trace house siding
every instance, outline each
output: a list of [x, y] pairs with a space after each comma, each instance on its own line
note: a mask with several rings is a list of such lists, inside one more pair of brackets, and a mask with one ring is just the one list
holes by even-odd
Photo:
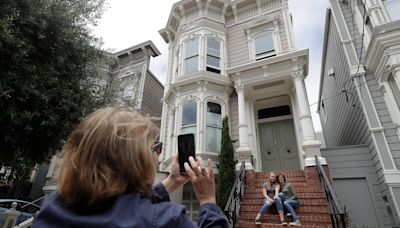
[[145, 112], [146, 112], [152, 116], [157, 117], [161, 117], [162, 111], [162, 105], [161, 100], [163, 96], [163, 92], [164, 92], [163, 86], [155, 77], [152, 73], [148, 72], [147, 73], [144, 84], [143, 94], [142, 101], [142, 105], [141, 109]]
[[[322, 156], [325, 157], [329, 166], [330, 174], [335, 184], [335, 179], [353, 179], [358, 178], [365, 179], [367, 183], [371, 193], [376, 215], [380, 226], [387, 227], [391, 227], [391, 223], [383, 201], [381, 197], [382, 190], [380, 181], [376, 173], [375, 166], [371, 160], [370, 155], [370, 149], [368, 145], [361, 145], [357, 146], [351, 146], [336, 148], [331, 148], [321, 149]], [[357, 194], [357, 191], [349, 191], [349, 194]]]
[[[399, 167], [399, 157], [400, 143], [386, 104], [375, 76], [368, 71], [364, 77], [360, 74], [364, 69], [361, 64], [355, 78], [351, 78], [349, 64], [346, 60], [343, 43], [338, 33], [338, 29], [334, 19], [343, 15], [357, 55], [357, 59], [363, 65], [366, 51], [363, 46], [359, 32], [352, 17], [351, 10], [348, 4], [340, 4], [341, 12], [334, 12], [335, 17], [330, 17], [329, 31], [326, 49], [325, 63], [322, 76], [323, 80], [321, 92], [321, 100], [325, 99], [323, 108], [320, 103], [320, 109], [325, 109], [328, 114], [326, 123], [322, 117], [321, 122], [328, 148], [364, 144], [367, 149], [362, 161], [353, 157], [349, 157], [353, 151], [332, 155], [325, 151], [321, 151], [323, 156], [327, 156], [328, 165], [332, 170], [338, 169], [330, 174], [334, 178], [341, 173], [360, 173], [375, 174], [374, 183], [370, 185], [375, 195], [376, 209], [379, 213], [382, 227], [391, 227], [394, 221], [393, 216], [388, 212], [382, 197], [391, 196], [383, 174], [383, 165], [389, 169], [393, 167], [389, 156], [385, 152], [387, 143], [397, 167]], [[371, 127], [376, 128], [383, 127], [383, 134], [379, 131], [371, 131], [367, 121], [368, 114]], [[327, 71], [332, 67], [335, 73], [334, 77], [328, 76]], [[341, 164], [335, 164], [339, 159], [344, 159]], [[375, 111], [378, 117], [373, 119]], [[353, 81], [357, 81], [358, 89]], [[344, 158], [335, 158], [340, 156]], [[368, 170], [364, 169], [368, 166]]]
[[[324, 108], [327, 114], [327, 119], [326, 124], [322, 117], [321, 120], [321, 124], [324, 130], [324, 134], [327, 147], [331, 147], [353, 145], [363, 144], [367, 143], [367, 136], [369, 133], [367, 123], [358, 99], [354, 84], [350, 77], [350, 69], [347, 63], [346, 58], [338, 32], [332, 18], [331, 19], [327, 49], [326, 62], [324, 72], [325, 78], [323, 83], [322, 98], [324, 101]], [[336, 76], [327, 76], [327, 72], [332, 67]], [[347, 91], [347, 98], [345, 93], [341, 92], [344, 87]]]
[[247, 37], [244, 26], [243, 25], [240, 25], [229, 28], [226, 33], [227, 43], [228, 68], [243, 64], [248, 63], [250, 62], [249, 53], [249, 45]]

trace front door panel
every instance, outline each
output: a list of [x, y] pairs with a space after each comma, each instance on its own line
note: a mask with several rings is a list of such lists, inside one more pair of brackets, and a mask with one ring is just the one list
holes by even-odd
[[284, 120], [259, 124], [259, 138], [261, 155], [262, 165], [262, 171], [287, 170], [295, 170], [300, 169], [300, 165], [295, 134], [293, 125], [293, 121], [290, 119], [288, 120]]
[[278, 148], [274, 142], [275, 142], [274, 137], [274, 125], [271, 123], [264, 123], [259, 125], [260, 139], [261, 158], [262, 162], [262, 167], [268, 168], [264, 171], [270, 171], [279, 169], [279, 155]]

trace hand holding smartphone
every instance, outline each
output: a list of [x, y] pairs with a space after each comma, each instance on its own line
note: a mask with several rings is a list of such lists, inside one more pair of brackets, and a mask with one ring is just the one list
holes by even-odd
[[186, 174], [186, 173], [184, 166], [184, 162], [188, 162], [189, 165], [189, 158], [191, 155], [194, 159], [196, 157], [195, 154], [195, 147], [194, 134], [185, 134], [183, 135], [179, 135], [178, 138], [178, 156], [180, 171], [181, 174]]

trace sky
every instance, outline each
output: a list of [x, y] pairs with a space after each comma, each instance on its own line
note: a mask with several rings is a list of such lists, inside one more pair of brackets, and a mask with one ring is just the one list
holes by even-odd
[[[150, 66], [150, 71], [156, 75], [161, 82], [165, 84], [168, 56], [168, 47], [157, 31], [165, 28], [170, 12], [172, 5], [178, 0], [106, 0], [108, 8], [99, 21], [98, 26], [93, 29], [94, 34], [102, 39], [104, 43], [103, 48], [113, 51], [119, 51], [130, 47], [148, 40], [152, 40], [155, 45], [160, 51], [161, 55], [151, 59]], [[321, 60], [325, 17], [326, 10], [329, 6], [329, 0], [288, 0], [289, 8], [293, 18], [293, 25], [296, 47], [298, 50], [309, 49], [309, 74], [305, 80], [314, 127], [316, 131], [321, 131], [319, 116], [316, 112], [318, 99]]]

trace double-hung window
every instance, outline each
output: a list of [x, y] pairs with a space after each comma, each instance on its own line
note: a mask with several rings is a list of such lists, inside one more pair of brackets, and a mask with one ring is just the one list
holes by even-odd
[[273, 32], [272, 31], [269, 31], [262, 33], [254, 37], [255, 53], [255, 59], [257, 60], [265, 58], [276, 55], [276, 52], [274, 44]]
[[205, 133], [206, 141], [206, 151], [213, 152], [220, 152], [221, 150], [221, 142], [222, 126], [221, 109], [221, 105], [212, 102], [208, 102], [207, 105], [206, 126], [206, 135]]
[[189, 39], [185, 43], [185, 61], [184, 59], [185, 74], [186, 74], [198, 71], [199, 53], [199, 38], [197, 37]]
[[194, 101], [189, 101], [191, 102], [184, 103], [182, 107], [182, 118], [180, 134], [187, 134], [192, 133], [195, 135], [196, 135], [197, 123], [197, 103]]
[[212, 37], [207, 37], [207, 45], [206, 70], [211, 72], [220, 73], [221, 69], [220, 71], [220, 41], [217, 40]]

